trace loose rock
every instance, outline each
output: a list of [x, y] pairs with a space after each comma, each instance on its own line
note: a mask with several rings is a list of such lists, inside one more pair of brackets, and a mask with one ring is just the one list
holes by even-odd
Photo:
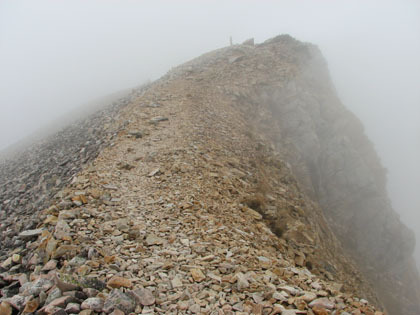
[[107, 287], [108, 286], [112, 288], [122, 288], [120, 287], [131, 288], [132, 286], [132, 282], [128, 279], [121, 277], [117, 276], [113, 276], [107, 283]]
[[87, 298], [81, 305], [81, 309], [84, 310], [91, 310], [97, 312], [101, 312], [104, 306], [104, 300], [101, 298]]

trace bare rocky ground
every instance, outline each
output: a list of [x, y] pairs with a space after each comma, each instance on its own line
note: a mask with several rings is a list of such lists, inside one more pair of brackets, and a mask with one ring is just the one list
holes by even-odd
[[[2, 258], [0, 280], [0, 314], [269, 314], [355, 314], [384, 314], [374, 307], [379, 304], [374, 293], [345, 253], [329, 228], [320, 209], [300, 188], [289, 165], [282, 158], [289, 151], [279, 152], [267, 136], [258, 131], [256, 110], [242, 105], [242, 90], [257, 85], [268, 67], [274, 67], [281, 78], [294, 70], [283, 41], [275, 55], [265, 54], [264, 46], [243, 45], [219, 50], [175, 69], [143, 91], [134, 94], [117, 110], [98, 116], [98, 122], [90, 126], [102, 126], [103, 132], [88, 132], [78, 127], [67, 135], [73, 141], [69, 152], [55, 150], [59, 142], [47, 141], [35, 161], [26, 156], [4, 165], [2, 175], [24, 167], [28, 163], [36, 168], [47, 160], [57, 160], [49, 173], [51, 163], [41, 167], [42, 173], [55, 181], [51, 186], [42, 181], [31, 180], [27, 186], [17, 187], [13, 177], [8, 177], [2, 187]], [[253, 67], [240, 66], [241, 56], [260, 48], [265, 59], [256, 59]], [[42, 176], [36, 172], [29, 177], [19, 177], [19, 183]], [[87, 149], [79, 146], [88, 141], [97, 145]], [[79, 125], [88, 128], [89, 120]], [[64, 165], [67, 171], [59, 172]]]
[[[118, 112], [122, 107], [126, 106], [135, 95], [142, 92], [141, 87], [131, 94], [116, 101], [102, 109], [99, 109], [85, 118], [81, 119], [57, 132], [47, 136], [46, 131], [44, 138], [35, 137], [35, 142], [31, 139], [15, 148], [1, 152], [0, 157], [0, 230], [1, 234], [0, 243], [0, 257], [6, 253], [8, 249], [22, 245], [22, 240], [16, 237], [20, 230], [35, 228], [38, 223], [37, 218], [39, 210], [45, 208], [50, 205], [52, 197], [70, 182], [73, 176], [82, 169], [82, 167], [94, 159], [103, 148], [111, 143], [113, 138], [121, 127], [117, 124], [112, 124], [118, 117]], [[82, 116], [77, 112], [70, 114], [78, 117]]]

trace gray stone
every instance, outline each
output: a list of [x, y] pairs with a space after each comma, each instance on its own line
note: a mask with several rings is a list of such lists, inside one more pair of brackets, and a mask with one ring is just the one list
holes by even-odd
[[181, 280], [178, 276], [175, 276], [174, 279], [171, 280], [171, 284], [173, 288], [178, 288], [183, 286], [183, 284]]
[[70, 296], [62, 296], [60, 297], [55, 299], [48, 304], [49, 307], [57, 307], [64, 308], [68, 303], [75, 302], [76, 300], [74, 297]]
[[54, 253], [53, 252], [52, 258], [56, 259], [65, 256], [69, 256], [76, 253], [79, 248], [78, 246], [74, 245], [62, 245], [58, 247]]
[[308, 305], [312, 308], [317, 307], [328, 309], [330, 309], [330, 310], [335, 308], [335, 303], [331, 301], [327, 298], [321, 298], [314, 300]]
[[74, 291], [69, 291], [63, 292], [63, 296], [70, 296], [74, 297], [79, 300], [84, 300], [88, 298], [88, 297], [92, 297], [94, 296], [89, 296], [85, 293], [82, 291], [72, 290]]
[[38, 237], [41, 233], [42, 234], [43, 229], [39, 228], [41, 229], [28, 230], [24, 231], [19, 234], [19, 237], [23, 239], [29, 239], [34, 237]]
[[153, 234], [149, 234], [151, 235], [148, 235], [145, 241], [147, 246], [158, 245], [160, 245], [164, 243], [164, 239], [161, 238]]
[[281, 286], [279, 289], [283, 290], [287, 292], [292, 295], [297, 295], [299, 292], [299, 290], [293, 287], [289, 286]]
[[201, 308], [200, 305], [196, 304], [193, 304], [193, 305], [189, 307], [189, 311], [194, 314], [199, 314], [201, 312]]
[[54, 282], [50, 280], [44, 278], [40, 278], [35, 281], [36, 282], [28, 283], [27, 290], [26, 288], [24, 292], [28, 295], [38, 296], [42, 291], [45, 292], [51, 288], [54, 284]]
[[241, 312], [243, 311], [243, 302], [241, 302], [243, 301], [239, 302], [233, 305], [232, 308], [233, 310]]
[[238, 274], [237, 277], [237, 287], [239, 291], [242, 291], [248, 288], [250, 284], [249, 283], [244, 274]]
[[163, 121], [167, 121], [168, 119], [167, 117], [159, 116], [153, 118], [149, 121], [151, 122], [149, 123], [156, 124]]
[[287, 300], [287, 296], [286, 296], [280, 292], [274, 292], [272, 297], [277, 300], [281, 301], [285, 301]]
[[84, 287], [91, 288], [101, 291], [106, 288], [106, 283], [99, 279], [91, 277], [87, 278], [82, 278], [80, 281], [80, 282]]
[[78, 209], [70, 209], [72, 210], [68, 210], [60, 211], [58, 218], [59, 219], [58, 223], [61, 220], [68, 220], [77, 218], [80, 214], [80, 210]]
[[136, 139], [141, 138], [143, 137], [143, 133], [142, 131], [132, 130], [128, 132], [128, 134], [136, 138]]
[[23, 309], [26, 302], [26, 297], [21, 295], [15, 295], [7, 301], [16, 309], [21, 310]]
[[58, 261], [53, 259], [49, 261], [42, 267], [42, 271], [47, 271], [54, 270], [57, 266]]
[[96, 312], [101, 312], [103, 309], [104, 305], [104, 301], [102, 298], [98, 298], [94, 297], [96, 298], [89, 298], [84, 301], [83, 302], [81, 305], [81, 309], [84, 310], [92, 310]]
[[136, 302], [144, 306], [149, 306], [154, 304], [155, 302], [155, 298], [151, 290], [144, 288], [146, 289], [137, 289], [133, 291], [132, 292], [135, 298]]
[[68, 303], [65, 309], [66, 312], [70, 314], [73, 313], [77, 314], [78, 313], [79, 313], [81, 308], [80, 304], [76, 303]]
[[52, 315], [68, 315], [66, 311], [62, 308], [58, 307], [54, 307], [50, 309], [48, 313]]
[[89, 298], [94, 297], [96, 297], [99, 292], [97, 289], [91, 288], [84, 288], [83, 291]]
[[134, 300], [129, 295], [124, 293], [120, 290], [119, 289], [115, 289], [111, 291], [106, 300], [104, 305], [103, 310], [106, 313], [111, 313], [114, 309], [118, 309], [123, 311], [123, 312], [127, 314], [132, 312], [135, 310], [136, 304]]
[[300, 298], [304, 300], [304, 301], [308, 303], [316, 299], [317, 297], [316, 293], [312, 292], [305, 292], [302, 296], [298, 297]]
[[[62, 293], [60, 289], [58, 288], [53, 288], [49, 293], [45, 302], [46, 305], [50, 304], [52, 301], [62, 296]], [[58, 306], [60, 305], [55, 305]]]
[[75, 267], [81, 266], [84, 265], [87, 259], [83, 257], [77, 256], [73, 257], [69, 262], [69, 265]]

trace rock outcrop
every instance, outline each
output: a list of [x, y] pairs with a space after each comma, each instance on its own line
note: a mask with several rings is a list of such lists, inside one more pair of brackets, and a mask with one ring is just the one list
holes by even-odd
[[[362, 124], [354, 115], [344, 108], [337, 97], [330, 79], [325, 62], [316, 47], [300, 43], [285, 37], [280, 37], [265, 44], [274, 51], [280, 46], [287, 46], [296, 62], [297, 68], [294, 74], [288, 76], [288, 83], [280, 86], [272, 85], [256, 89], [252, 98], [254, 106], [263, 106], [270, 109], [268, 115], [276, 118], [272, 126], [277, 132], [271, 136], [280, 152], [283, 146], [292, 145], [294, 150], [285, 160], [291, 163], [299, 181], [309, 195], [321, 206], [330, 226], [345, 248], [357, 262], [359, 267], [371, 282], [391, 314], [420, 314], [418, 300], [420, 289], [419, 277], [413, 259], [415, 240], [413, 232], [400, 222], [398, 215], [392, 209], [386, 190], [386, 174], [372, 145], [365, 135]], [[391, 287], [402, 293], [397, 295], [389, 291]], [[264, 120], [261, 125], [262, 130], [267, 127]]]
[[295, 40], [288, 36], [279, 36], [257, 46], [253, 41], [211, 52], [174, 69], [153, 84], [132, 94], [114, 107], [63, 131], [2, 164], [0, 190], [1, 221], [0, 314], [22, 312], [42, 314], [142, 313], [177, 314], [380, 314], [384, 304], [391, 314], [417, 314], [418, 278], [415, 267], [411, 265], [412, 237], [390, 207], [386, 196], [384, 171], [358, 120], [341, 105], [335, 94], [323, 59], [316, 47]]

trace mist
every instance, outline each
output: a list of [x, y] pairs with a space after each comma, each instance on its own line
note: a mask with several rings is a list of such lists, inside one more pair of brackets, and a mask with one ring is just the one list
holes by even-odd
[[[388, 172], [388, 189], [395, 209], [405, 223], [415, 231], [420, 245], [420, 166], [420, 44], [420, 3], [416, 1], [249, 1], [94, 1], [90, 0], [54, 1], [14, 1], [2, 0], [0, 7], [0, 150], [5, 148], [78, 107], [115, 92], [140, 85], [146, 81], [156, 79], [175, 66], [208, 51], [229, 45], [230, 35], [236, 44], [253, 37], [257, 43], [279, 34], [287, 33], [301, 41], [307, 41], [318, 45], [328, 62], [330, 71], [338, 93], [343, 103], [361, 119]], [[420, 251], [417, 245], [416, 259], [420, 263]]]

